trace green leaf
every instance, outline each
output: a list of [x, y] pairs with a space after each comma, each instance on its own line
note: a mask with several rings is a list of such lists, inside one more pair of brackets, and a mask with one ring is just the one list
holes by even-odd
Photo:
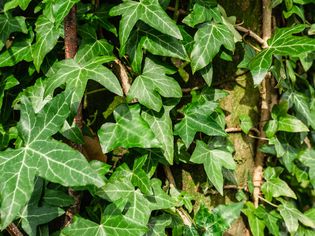
[[150, 180], [148, 175], [142, 168], [144, 164], [147, 159], [147, 155], [141, 157], [136, 159], [134, 162], [131, 181], [134, 186], [139, 188], [142, 192], [142, 193], [150, 195], [152, 194], [150, 183]]
[[1, 78], [0, 87], [0, 110], [2, 107], [3, 103], [3, 99], [5, 95], [5, 91], [11, 89], [13, 87], [14, 87], [19, 84], [19, 81], [12, 75], [10, 75], [5, 78]]
[[7, 50], [6, 50], [0, 54], [0, 67], [11, 66], [12, 66], [23, 60], [28, 61], [28, 62], [32, 60], [32, 43], [34, 35], [35, 34], [31, 33], [28, 38], [24, 39], [21, 41], [14, 41], [11, 47], [7, 48]]
[[311, 149], [312, 150], [307, 149], [299, 154], [299, 159], [305, 166], [309, 167], [309, 172], [308, 170], [309, 176], [309, 177], [314, 188], [315, 188], [315, 150]]
[[239, 218], [241, 211], [244, 205], [243, 201], [238, 203], [230, 203], [226, 205], [219, 205], [213, 209], [213, 213], [220, 215], [225, 222], [230, 227], [234, 221], [238, 218]]
[[264, 182], [261, 188], [263, 193], [265, 194], [267, 200], [271, 201], [272, 199], [272, 197], [276, 197], [285, 196], [290, 197], [296, 199], [296, 195], [295, 194], [285, 181], [284, 181], [277, 177], [273, 178], [268, 179], [265, 183]]
[[26, 9], [31, 1], [32, 0], [10, 0], [12, 1], [7, 1], [4, 7], [4, 11], [8, 11], [8, 10], [16, 8], [18, 5], [22, 10], [26, 10]]
[[310, 227], [315, 228], [315, 221], [308, 217], [302, 213], [290, 203], [288, 202], [282, 201], [282, 203], [278, 208], [278, 210], [283, 218], [285, 222], [285, 224], [289, 232], [292, 233], [297, 231], [299, 224], [298, 222], [300, 222], [306, 226]]
[[128, 93], [128, 97], [131, 101], [131, 99], [137, 98], [139, 102], [149, 108], [159, 112], [162, 106], [162, 100], [160, 96], [167, 97], [173, 97], [180, 98], [182, 95], [181, 88], [177, 82], [172, 78], [166, 75], [172, 72], [166, 68], [157, 64], [148, 58], [147, 59], [142, 74], [136, 78], [131, 87]]
[[171, 215], [163, 214], [156, 217], [152, 217], [149, 222], [148, 225], [149, 231], [144, 235], [147, 236], [164, 236], [165, 234], [165, 228], [171, 224], [172, 220], [170, 216]]
[[246, 115], [240, 115], [239, 118], [241, 122], [240, 126], [242, 130], [245, 134], [248, 134], [250, 130], [253, 126], [252, 120], [251, 120], [250, 116]]
[[212, 22], [213, 23], [206, 23], [201, 26], [196, 33], [194, 37], [195, 42], [191, 56], [191, 65], [193, 73], [207, 66], [213, 59], [220, 50], [220, 49], [223, 44], [225, 48], [231, 51], [234, 51], [235, 44], [234, 43], [234, 36], [226, 25]]
[[68, 14], [73, 6], [81, 0], [55, 0], [53, 5], [53, 9], [55, 21], [55, 25], [58, 27], [64, 20], [64, 19]]
[[46, 16], [42, 15], [37, 18], [35, 32], [36, 30], [36, 42], [33, 49], [33, 58], [35, 67], [38, 72], [42, 63], [46, 54], [52, 50], [56, 44], [58, 39], [60, 36], [60, 32], [59, 28], [55, 26], [54, 22]]
[[191, 157], [190, 161], [199, 164], [203, 164], [207, 175], [211, 182], [219, 192], [223, 196], [223, 180], [222, 167], [232, 170], [236, 169], [236, 165], [233, 158], [231, 153], [224, 150], [215, 149], [211, 149], [202, 141], [197, 140], [196, 147]]
[[[20, 16], [16, 16], [14, 17], [9, 13], [8, 12], [4, 14], [0, 14], [0, 38], [3, 43], [7, 40], [11, 33], [16, 32], [21, 32], [27, 34], [28, 32], [27, 27], [25, 21], [25, 17]], [[0, 47], [0, 51], [2, 48], [3, 47]]]
[[226, 133], [214, 119], [211, 115], [217, 106], [218, 104], [210, 101], [206, 101], [202, 103], [197, 102], [193, 102], [189, 104], [184, 108], [184, 112], [185, 116], [180, 122], [176, 124], [174, 130], [174, 134], [180, 136], [185, 144], [186, 147], [188, 148], [194, 138], [195, 134], [199, 131], [204, 133], [210, 136], [226, 136]]
[[173, 104], [169, 104], [171, 105], [164, 105], [162, 110], [158, 113], [151, 110], [144, 110], [141, 115], [143, 118], [149, 125], [155, 135], [161, 144], [161, 147], [163, 151], [163, 154], [168, 163], [172, 165], [173, 164], [174, 152], [174, 141], [173, 132], [172, 121], [169, 114], [175, 105]]
[[[114, 7], [110, 11], [110, 15], [115, 16], [122, 15], [122, 19], [120, 21], [119, 33], [119, 37], [120, 43], [123, 49], [131, 31], [138, 20], [141, 20], [150, 26], [163, 33], [169, 35], [178, 39], [182, 39], [181, 34], [175, 22], [171, 20], [164, 10], [160, 7], [158, 0], [140, 0], [140, 2], [132, 1], [125, 1], [119, 5]], [[122, 50], [121, 54], [125, 53]]]
[[65, 236], [77, 236], [75, 235], [89, 236], [93, 235], [98, 236], [103, 236], [107, 235], [116, 236], [126, 235], [135, 236], [143, 235], [147, 230], [147, 228], [138, 224], [136, 224], [127, 220], [121, 215], [107, 216], [107, 218], [105, 214], [102, 224], [98, 224], [86, 219], [79, 217], [75, 217], [74, 223], [70, 224], [70, 226], [63, 229], [62, 232]]
[[300, 25], [284, 28], [278, 28], [275, 33], [273, 37], [268, 41], [268, 48], [263, 50], [255, 56], [249, 64], [249, 68], [253, 76], [255, 85], [259, 85], [263, 79], [265, 75], [269, 70], [272, 62], [272, 56], [275, 55], [283, 56], [298, 57], [302, 54], [313, 51], [315, 50], [315, 39], [303, 36], [294, 36], [293, 34], [299, 33], [305, 29], [305, 25]]
[[140, 106], [138, 105], [129, 106], [122, 104], [116, 108], [114, 112], [114, 117], [117, 123], [106, 123], [102, 126], [98, 132], [102, 149], [104, 153], [107, 153], [114, 149], [118, 147], [122, 147], [126, 148], [137, 147], [147, 148], [160, 147], [160, 143], [157, 139], [147, 123], [141, 118], [140, 113]]
[[257, 217], [257, 216], [255, 213], [257, 210], [251, 202], [247, 202], [246, 204], [246, 208], [245, 208], [241, 211], [247, 216], [250, 227], [251, 232], [253, 235], [254, 236], [262, 236], [266, 235], [264, 233], [265, 224], [264, 221]]
[[[122, 96], [123, 94], [119, 83], [117, 79], [113, 73], [107, 68], [101, 65], [104, 61], [107, 62], [114, 59], [111, 57], [101, 57], [101, 58], [96, 58], [91, 61], [79, 64], [75, 60], [71, 59], [67, 59], [59, 62], [59, 68], [56, 73], [49, 77], [47, 83], [46, 91], [46, 95], [52, 94], [54, 90], [64, 84], [66, 84], [66, 93], [72, 94], [71, 99], [71, 110], [73, 114], [76, 114], [78, 106], [82, 99], [86, 86], [88, 80], [93, 80], [99, 83], [112, 92], [118, 95]], [[101, 61], [97, 60], [101, 59]]]
[[279, 131], [294, 132], [306, 132], [310, 130], [298, 119], [293, 116], [289, 115], [285, 115], [287, 116], [282, 116], [278, 118], [278, 129]]
[[43, 199], [44, 202], [52, 206], [65, 207], [70, 206], [75, 203], [73, 197], [70, 196], [64, 192], [59, 190], [53, 189], [46, 189], [45, 192]]
[[205, 4], [202, 3], [205, 3], [201, 1], [197, 1], [194, 5], [193, 7], [193, 11], [187, 16], [183, 19], [183, 23], [187, 24], [188, 26], [193, 27], [201, 23], [208, 22], [210, 22], [211, 21], [213, 17], [212, 14], [213, 8], [209, 8], [212, 7], [213, 7], [217, 5], [216, 3], [212, 4], [211, 1], [209, 5]]
[[21, 118], [18, 127], [19, 133], [24, 142], [24, 146], [14, 150], [8, 149], [0, 153], [0, 168], [1, 174], [0, 178], [1, 200], [1, 228], [3, 229], [13, 221], [21, 209], [30, 198], [34, 185], [35, 174], [51, 181], [67, 186], [81, 186], [89, 184], [100, 186], [104, 183], [92, 169], [83, 155], [64, 144], [49, 137], [56, 133], [67, 117], [69, 113], [69, 106], [65, 97], [61, 94], [56, 97], [49, 103], [37, 114], [34, 113], [30, 101], [25, 97], [22, 98], [21, 111]]
[[22, 225], [23, 230], [29, 235], [32, 236], [36, 236], [37, 234], [37, 229], [39, 225], [44, 224], [45, 224], [56, 218], [64, 213], [64, 210], [61, 209], [57, 207], [53, 207], [45, 204], [40, 204], [40, 206], [38, 206], [39, 204], [43, 186], [43, 180], [40, 178], [36, 178], [35, 183], [34, 190], [32, 194], [32, 196], [28, 204], [22, 211], [20, 217], [21, 217]]

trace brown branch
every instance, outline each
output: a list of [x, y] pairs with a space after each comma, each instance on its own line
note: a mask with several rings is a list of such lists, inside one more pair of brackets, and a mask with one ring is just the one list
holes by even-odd
[[127, 69], [119, 59], [116, 59], [114, 62], [114, 68], [116, 73], [115, 73], [118, 77], [121, 83], [122, 88], [125, 96], [127, 95], [129, 90], [131, 86], [130, 84], [130, 80], [128, 75], [128, 71]]
[[7, 225], [6, 231], [12, 236], [23, 236], [23, 234], [19, 229], [14, 223], [11, 223], [8, 227]]
[[263, 46], [264, 46], [266, 42], [259, 36], [257, 34], [250, 30], [244, 27], [239, 25], [235, 25], [235, 27], [238, 31], [243, 32], [247, 35], [254, 39], [255, 40], [260, 44]]
[[163, 165], [164, 172], [166, 176], [166, 177], [168, 180], [170, 184], [170, 187], [174, 186], [172, 187], [176, 188], [176, 185], [175, 180], [171, 171], [170, 167], [165, 165]]
[[[225, 132], [230, 133], [234, 133], [243, 132], [241, 128], [237, 127], [229, 127], [231, 128], [227, 128], [226, 127]], [[260, 135], [260, 131], [256, 128], [255, 129], [254, 127], [249, 130], [252, 131], [256, 133], [258, 135]]]
[[[64, 36], [65, 54], [66, 59], [74, 58], [78, 48], [77, 28], [76, 15], [76, 6], [73, 6], [69, 13], [65, 18], [64, 23], [64, 30], [65, 38]], [[75, 192], [73, 189], [69, 188], [68, 190], [68, 194], [73, 197], [75, 201], [73, 205], [67, 209], [65, 215], [64, 226], [71, 224], [74, 215], [80, 211], [80, 205], [81, 201], [80, 198], [80, 194]], [[81, 130], [83, 126], [82, 103], [80, 101], [77, 112], [76, 116], [74, 118], [74, 122]], [[83, 149], [82, 145], [79, 145], [72, 143], [73, 147], [82, 153]]]
[[[272, 74], [268, 73], [262, 82], [260, 89], [261, 111], [260, 123], [259, 124], [260, 137], [257, 143], [258, 147], [266, 143], [266, 136], [263, 128], [266, 123], [270, 118], [270, 114], [271, 90], [271, 75]], [[261, 186], [263, 182], [263, 168], [265, 156], [261, 151], [257, 148], [255, 159], [255, 166], [253, 172], [253, 183], [254, 187], [253, 196], [253, 202], [256, 208], [258, 207], [260, 194], [261, 194]], [[271, 0], [262, 0], [263, 10], [262, 38], [266, 42], [263, 46], [264, 48], [268, 47], [267, 41], [271, 36], [271, 23], [272, 17]]]

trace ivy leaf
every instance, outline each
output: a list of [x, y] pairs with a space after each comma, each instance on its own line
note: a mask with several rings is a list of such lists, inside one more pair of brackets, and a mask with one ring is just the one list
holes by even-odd
[[253, 235], [254, 236], [262, 236], [266, 235], [264, 233], [265, 224], [263, 220], [259, 219], [255, 213], [257, 211], [253, 204], [251, 202], [247, 202], [246, 204], [246, 208], [245, 208], [241, 211], [247, 216], [250, 227], [251, 232]]
[[133, 186], [137, 187], [145, 194], [151, 195], [152, 193], [150, 184], [150, 180], [147, 173], [142, 168], [145, 163], [147, 159], [147, 155], [145, 155], [141, 157], [136, 159], [134, 162], [134, 166], [133, 166], [131, 182], [132, 182]]
[[262, 185], [262, 191], [265, 195], [267, 200], [271, 200], [273, 196], [274, 197], [285, 196], [290, 197], [296, 199], [296, 195], [295, 194], [285, 181], [284, 181], [279, 178], [272, 178], [268, 180]]
[[[7, 12], [3, 14], [0, 14], [0, 38], [3, 43], [7, 40], [11, 33], [16, 32], [21, 32], [27, 34], [28, 32], [27, 27], [25, 21], [25, 17], [20, 16], [16, 16], [14, 17], [8, 12]], [[0, 51], [2, 48], [3, 47], [0, 47]]]
[[294, 36], [293, 34], [299, 33], [305, 29], [305, 25], [301, 25], [301, 24], [293, 27], [281, 28], [277, 29], [274, 35], [268, 42], [268, 47], [259, 53], [253, 58], [249, 64], [249, 68], [253, 76], [255, 85], [259, 85], [269, 70], [272, 62], [272, 56], [274, 55], [283, 56], [298, 57], [302, 54], [309, 52], [315, 51], [315, 39], [307, 37], [301, 36]]
[[0, 168], [1, 174], [0, 178], [1, 200], [1, 229], [3, 229], [13, 221], [21, 209], [30, 198], [34, 185], [34, 179], [36, 174], [52, 182], [59, 183], [66, 186], [81, 186], [89, 184], [100, 186], [103, 184], [101, 179], [97, 175], [90, 166], [82, 154], [74, 150], [65, 144], [52, 139], [50, 136], [56, 133], [67, 117], [69, 113], [69, 106], [65, 97], [61, 94], [56, 97], [49, 103], [37, 114], [35, 114], [29, 100], [25, 97], [22, 98], [21, 111], [21, 118], [18, 127], [18, 131], [24, 142], [24, 146], [14, 150], [8, 149], [0, 153]]
[[55, 0], [54, 2], [53, 9], [55, 21], [55, 26], [58, 27], [64, 20], [64, 19], [68, 14], [73, 6], [81, 0]]
[[43, 201], [51, 206], [66, 207], [71, 205], [74, 204], [74, 199], [70, 196], [64, 192], [59, 190], [53, 189], [46, 189], [45, 192], [43, 199]]
[[145, 235], [146, 236], [160, 236], [165, 235], [165, 228], [171, 224], [172, 220], [170, 216], [171, 215], [163, 214], [156, 217], [152, 217], [149, 222], [148, 224], [149, 230]]
[[6, 2], [6, 3], [4, 7], [4, 11], [8, 11], [8, 10], [16, 8], [18, 6], [24, 11], [25, 11], [31, 1], [32, 0], [13, 0]]
[[43, 186], [43, 180], [40, 178], [36, 178], [35, 183], [34, 190], [31, 198], [27, 205], [22, 211], [21, 215], [20, 215], [22, 223], [22, 227], [25, 232], [29, 235], [32, 236], [36, 236], [37, 234], [37, 227], [42, 224], [45, 224], [56, 218], [64, 213], [65, 212], [61, 208], [49, 206], [45, 204], [41, 204], [41, 206], [38, 206], [42, 192]]
[[[177, 26], [174, 21], [169, 18], [169, 17], [159, 4], [158, 0], [140, 0], [140, 2], [132, 1], [125, 1], [119, 5], [114, 7], [110, 11], [110, 15], [115, 16], [122, 15], [122, 19], [120, 20], [119, 33], [119, 37], [120, 43], [122, 48], [124, 48], [131, 31], [138, 20], [141, 20], [150, 26], [163, 33], [171, 36], [181, 40], [182, 38], [181, 34]], [[122, 54], [125, 52], [121, 51], [120, 53]]]
[[304, 151], [300, 153], [299, 158], [299, 159], [305, 166], [309, 167], [309, 172], [308, 170], [310, 180], [314, 188], [315, 188], [315, 151], [307, 149], [307, 150]]
[[195, 134], [199, 131], [204, 133], [210, 136], [226, 136], [226, 133], [214, 119], [211, 115], [217, 106], [218, 104], [210, 101], [206, 101], [200, 104], [197, 100], [197, 102], [193, 102], [188, 105], [184, 108], [184, 112], [185, 116], [179, 123], [175, 125], [174, 134], [180, 136], [185, 144], [186, 147], [188, 148], [194, 138]]
[[211, 149], [202, 141], [197, 140], [196, 147], [191, 157], [190, 161], [199, 164], [203, 164], [207, 175], [211, 182], [219, 192], [223, 196], [223, 180], [222, 167], [233, 171], [236, 167], [234, 160], [231, 153], [224, 150], [216, 149]]
[[245, 134], [248, 134], [251, 128], [254, 126], [252, 121], [250, 117], [251, 116], [245, 115], [240, 115], [239, 118], [241, 122], [240, 126], [242, 130]]
[[110, 70], [100, 64], [114, 60], [112, 57], [104, 57], [99, 58], [102, 60], [98, 63], [97, 59], [79, 64], [75, 60], [71, 59], [67, 59], [59, 62], [59, 70], [50, 77], [48, 78], [46, 91], [46, 95], [51, 94], [57, 88], [66, 83], [66, 93], [71, 93], [71, 110], [74, 115], [77, 111], [77, 108], [83, 96], [86, 86], [88, 80], [93, 80], [99, 83], [112, 92], [121, 96], [123, 95], [120, 84], [114, 74]]
[[33, 33], [30, 33], [29, 37], [20, 41], [14, 41], [12, 46], [0, 54], [0, 67], [11, 66], [12, 66], [23, 60], [28, 61], [28, 62], [32, 60], [32, 43], [34, 35]]
[[37, 18], [35, 32], [36, 30], [36, 42], [34, 46], [33, 56], [34, 64], [35, 67], [38, 72], [39, 70], [41, 65], [47, 53], [51, 51], [56, 44], [58, 39], [60, 35], [60, 32], [59, 27], [56, 27], [54, 21], [46, 16], [42, 15]]
[[207, 66], [213, 59], [220, 50], [222, 45], [227, 49], [234, 52], [235, 45], [234, 40], [234, 36], [227, 26], [223, 24], [213, 22], [211, 23], [206, 23], [201, 26], [196, 33], [194, 37], [195, 43], [193, 49], [191, 53], [191, 65], [193, 73]]
[[282, 201], [282, 203], [278, 208], [279, 211], [285, 222], [285, 224], [289, 232], [292, 233], [297, 231], [299, 224], [298, 222], [300, 222], [306, 226], [313, 228], [315, 228], [315, 221], [308, 217], [302, 213], [297, 209], [292, 204], [288, 202]]
[[3, 104], [3, 100], [5, 96], [5, 91], [10, 89], [14, 87], [19, 84], [19, 81], [12, 75], [10, 75], [4, 78], [1, 78], [0, 87], [0, 109], [1, 109]]
[[147, 57], [145, 64], [142, 74], [136, 78], [131, 87], [128, 93], [128, 98], [130, 99], [137, 98], [140, 103], [149, 108], [159, 112], [162, 106], [162, 100], [160, 96], [167, 97], [173, 97], [180, 98], [182, 95], [181, 88], [177, 82], [172, 78], [166, 75], [173, 72], [162, 66], [155, 63]]
[[147, 148], [160, 147], [160, 143], [157, 139], [147, 123], [141, 118], [140, 113], [140, 106], [138, 105], [128, 106], [123, 104], [118, 106], [113, 113], [116, 123], [106, 123], [99, 129], [98, 134], [100, 139], [100, 143], [104, 153], [107, 153], [114, 149], [118, 147], [122, 147], [126, 148], [137, 147]]
[[278, 129], [279, 131], [294, 132], [306, 132], [310, 130], [298, 119], [293, 116], [289, 115], [284, 115], [286, 116], [280, 116], [278, 119]]
[[77, 235], [88, 236], [92, 235], [99, 236], [109, 235], [114, 236], [128, 235], [133, 236], [143, 235], [147, 230], [147, 228], [138, 224], [136, 224], [127, 220], [121, 215], [108, 216], [104, 215], [103, 219], [101, 224], [98, 224], [89, 220], [85, 219], [81, 217], [75, 217], [74, 222], [70, 226], [63, 229], [62, 233], [66, 236], [75, 236]]
[[193, 9], [193, 11], [187, 16], [183, 19], [183, 23], [187, 24], [188, 26], [193, 27], [204, 22], [209, 22], [211, 21], [213, 17], [212, 15], [213, 7], [217, 5], [213, 0], [213, 2], [209, 2], [209, 4], [199, 1], [198, 3], [198, 1], [194, 4]]
[[164, 156], [168, 163], [172, 165], [174, 156], [174, 141], [173, 132], [172, 121], [169, 114], [175, 105], [171, 104], [172, 105], [167, 105], [163, 106], [163, 109], [158, 113], [151, 110], [147, 110], [143, 111], [141, 115], [142, 115], [143, 119], [149, 124], [153, 132], [161, 144]]

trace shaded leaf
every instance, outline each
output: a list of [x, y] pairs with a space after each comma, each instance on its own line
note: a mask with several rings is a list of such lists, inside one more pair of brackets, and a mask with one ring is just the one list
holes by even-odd
[[149, 231], [144, 235], [146, 236], [165, 236], [165, 228], [171, 224], [172, 220], [170, 216], [166, 214], [162, 214], [164, 215], [161, 215], [154, 217], [151, 218], [148, 224]]
[[196, 147], [191, 157], [190, 161], [199, 164], [203, 164], [207, 175], [211, 182], [219, 192], [223, 196], [223, 180], [222, 167], [227, 169], [234, 170], [236, 166], [231, 153], [224, 150], [215, 149], [211, 149], [202, 141], [197, 140]]

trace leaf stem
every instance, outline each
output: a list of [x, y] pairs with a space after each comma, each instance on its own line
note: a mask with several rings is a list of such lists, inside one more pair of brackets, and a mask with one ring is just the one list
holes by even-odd
[[260, 196], [258, 196], [259, 199], [263, 201], [276, 208], [280, 207], [279, 206], [271, 202]]
[[173, 18], [175, 22], [177, 22], [179, 15], [179, 0], [176, 0], [175, 2], [174, 13]]
[[262, 46], [266, 44], [265, 40], [262, 39], [262, 38], [252, 31], [244, 27], [239, 25], [235, 25], [235, 27], [238, 31], [246, 33], [244, 34], [247, 35], [251, 37], [255, 40], [260, 44], [262, 45]]
[[12, 236], [23, 236], [23, 234], [19, 229], [14, 223], [11, 223], [8, 227], [7, 225], [6, 231]]

